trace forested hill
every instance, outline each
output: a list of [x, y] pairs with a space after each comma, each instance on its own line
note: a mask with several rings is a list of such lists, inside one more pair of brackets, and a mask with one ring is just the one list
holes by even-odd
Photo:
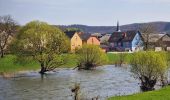
[[[67, 25], [69, 26], [63, 25], [59, 25], [59, 27], [63, 29], [68, 28], [78, 28], [85, 32], [90, 33], [111, 33], [116, 30], [116, 26], [92, 26], [82, 25], [78, 25], [74, 24], [76, 25]], [[166, 32], [170, 33], [170, 22], [152, 22], [148, 23], [137, 23], [125, 25], [120, 26], [121, 31], [134, 30], [140, 29], [138, 28], [145, 24], [151, 24], [155, 26], [157, 30], [157, 32]]]

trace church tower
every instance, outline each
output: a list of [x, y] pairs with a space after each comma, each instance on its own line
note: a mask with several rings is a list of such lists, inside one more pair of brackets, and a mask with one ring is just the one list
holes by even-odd
[[121, 32], [119, 24], [119, 21], [117, 21], [117, 27], [116, 31], [119, 32]]

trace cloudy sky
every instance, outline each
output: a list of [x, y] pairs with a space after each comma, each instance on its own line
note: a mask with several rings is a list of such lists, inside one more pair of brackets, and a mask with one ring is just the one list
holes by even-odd
[[35, 20], [39, 20], [47, 22], [51, 24], [60, 25], [80, 24], [89, 25], [94, 26], [92, 25], [101, 26], [99, 25], [107, 26], [111, 26], [116, 25], [116, 22], [118, 19], [121, 25], [127, 24], [144, 22], [161, 21], [169, 21], [170, 23], [170, 0], [0, 0], [0, 16], [5, 15], [10, 15], [22, 25], [30, 21]]

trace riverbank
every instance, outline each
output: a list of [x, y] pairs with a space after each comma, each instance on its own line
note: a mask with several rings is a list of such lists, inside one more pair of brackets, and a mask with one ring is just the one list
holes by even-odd
[[[35, 70], [39, 70], [40, 68], [40, 64], [37, 62], [31, 59], [30, 59], [27, 61], [26, 61], [22, 59], [19, 62], [16, 56], [14, 55], [7, 55], [3, 58], [0, 58], [0, 73], [5, 73], [3, 72], [7, 73], [21, 71], [30, 70], [34, 71]], [[77, 62], [76, 59], [76, 55], [74, 54], [68, 54], [67, 57], [68, 55], [68, 60], [66, 64], [62, 66], [58, 67], [61, 68], [73, 68], [75, 67]], [[109, 60], [108, 61], [106, 64], [113, 64], [117, 63], [120, 59], [119, 54], [115, 54], [109, 53], [107, 55]], [[126, 56], [124, 55], [125, 56], [124, 59], [124, 63], [128, 63], [130, 58], [130, 55], [132, 54], [126, 54]]]
[[136, 94], [126, 96], [122, 96], [112, 97], [107, 100], [170, 100], [170, 94], [169, 96], [170, 92], [170, 86], [168, 86], [159, 90], [147, 92]]
[[[0, 73], [5, 73], [3, 72], [8, 73], [12, 72], [25, 71], [32, 71], [39, 70], [40, 68], [40, 64], [37, 62], [31, 59], [27, 60], [29, 61], [24, 61], [22, 58], [19, 62], [16, 56], [14, 55], [5, 55], [5, 57], [4, 58], [0, 58]], [[130, 60], [132, 56], [132, 53], [124, 53], [123, 55], [119, 54], [111, 53], [107, 53], [108, 61], [107, 63], [106, 61], [106, 65], [112, 65], [116, 64], [120, 62], [120, 60], [123, 60], [124, 65], [125, 64], [129, 64]], [[75, 67], [77, 63], [76, 59], [76, 55], [74, 54], [67, 54], [68, 58], [68, 60], [66, 64], [62, 66], [58, 67], [61, 68], [73, 68]], [[168, 53], [169, 60], [170, 62], [170, 53]]]
[[[25, 60], [21, 58], [22, 59], [18, 59], [15, 55], [6, 55], [4, 58], [0, 58], [0, 73], [11, 73], [21, 71], [36, 71], [40, 69], [40, 64], [36, 61], [32, 60], [34, 59], [29, 59]], [[76, 65], [75, 55], [68, 55], [68, 59], [69, 59], [67, 63], [64, 65], [59, 68], [74, 68]]]

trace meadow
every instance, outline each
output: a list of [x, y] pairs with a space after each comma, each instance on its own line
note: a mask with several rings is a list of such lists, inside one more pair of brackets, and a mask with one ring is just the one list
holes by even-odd
[[170, 86], [166, 86], [168, 87], [165, 87], [159, 90], [147, 92], [140, 93], [131, 95], [123, 96], [118, 96], [109, 98], [108, 100], [170, 100], [170, 95], [169, 97], [170, 91]]

